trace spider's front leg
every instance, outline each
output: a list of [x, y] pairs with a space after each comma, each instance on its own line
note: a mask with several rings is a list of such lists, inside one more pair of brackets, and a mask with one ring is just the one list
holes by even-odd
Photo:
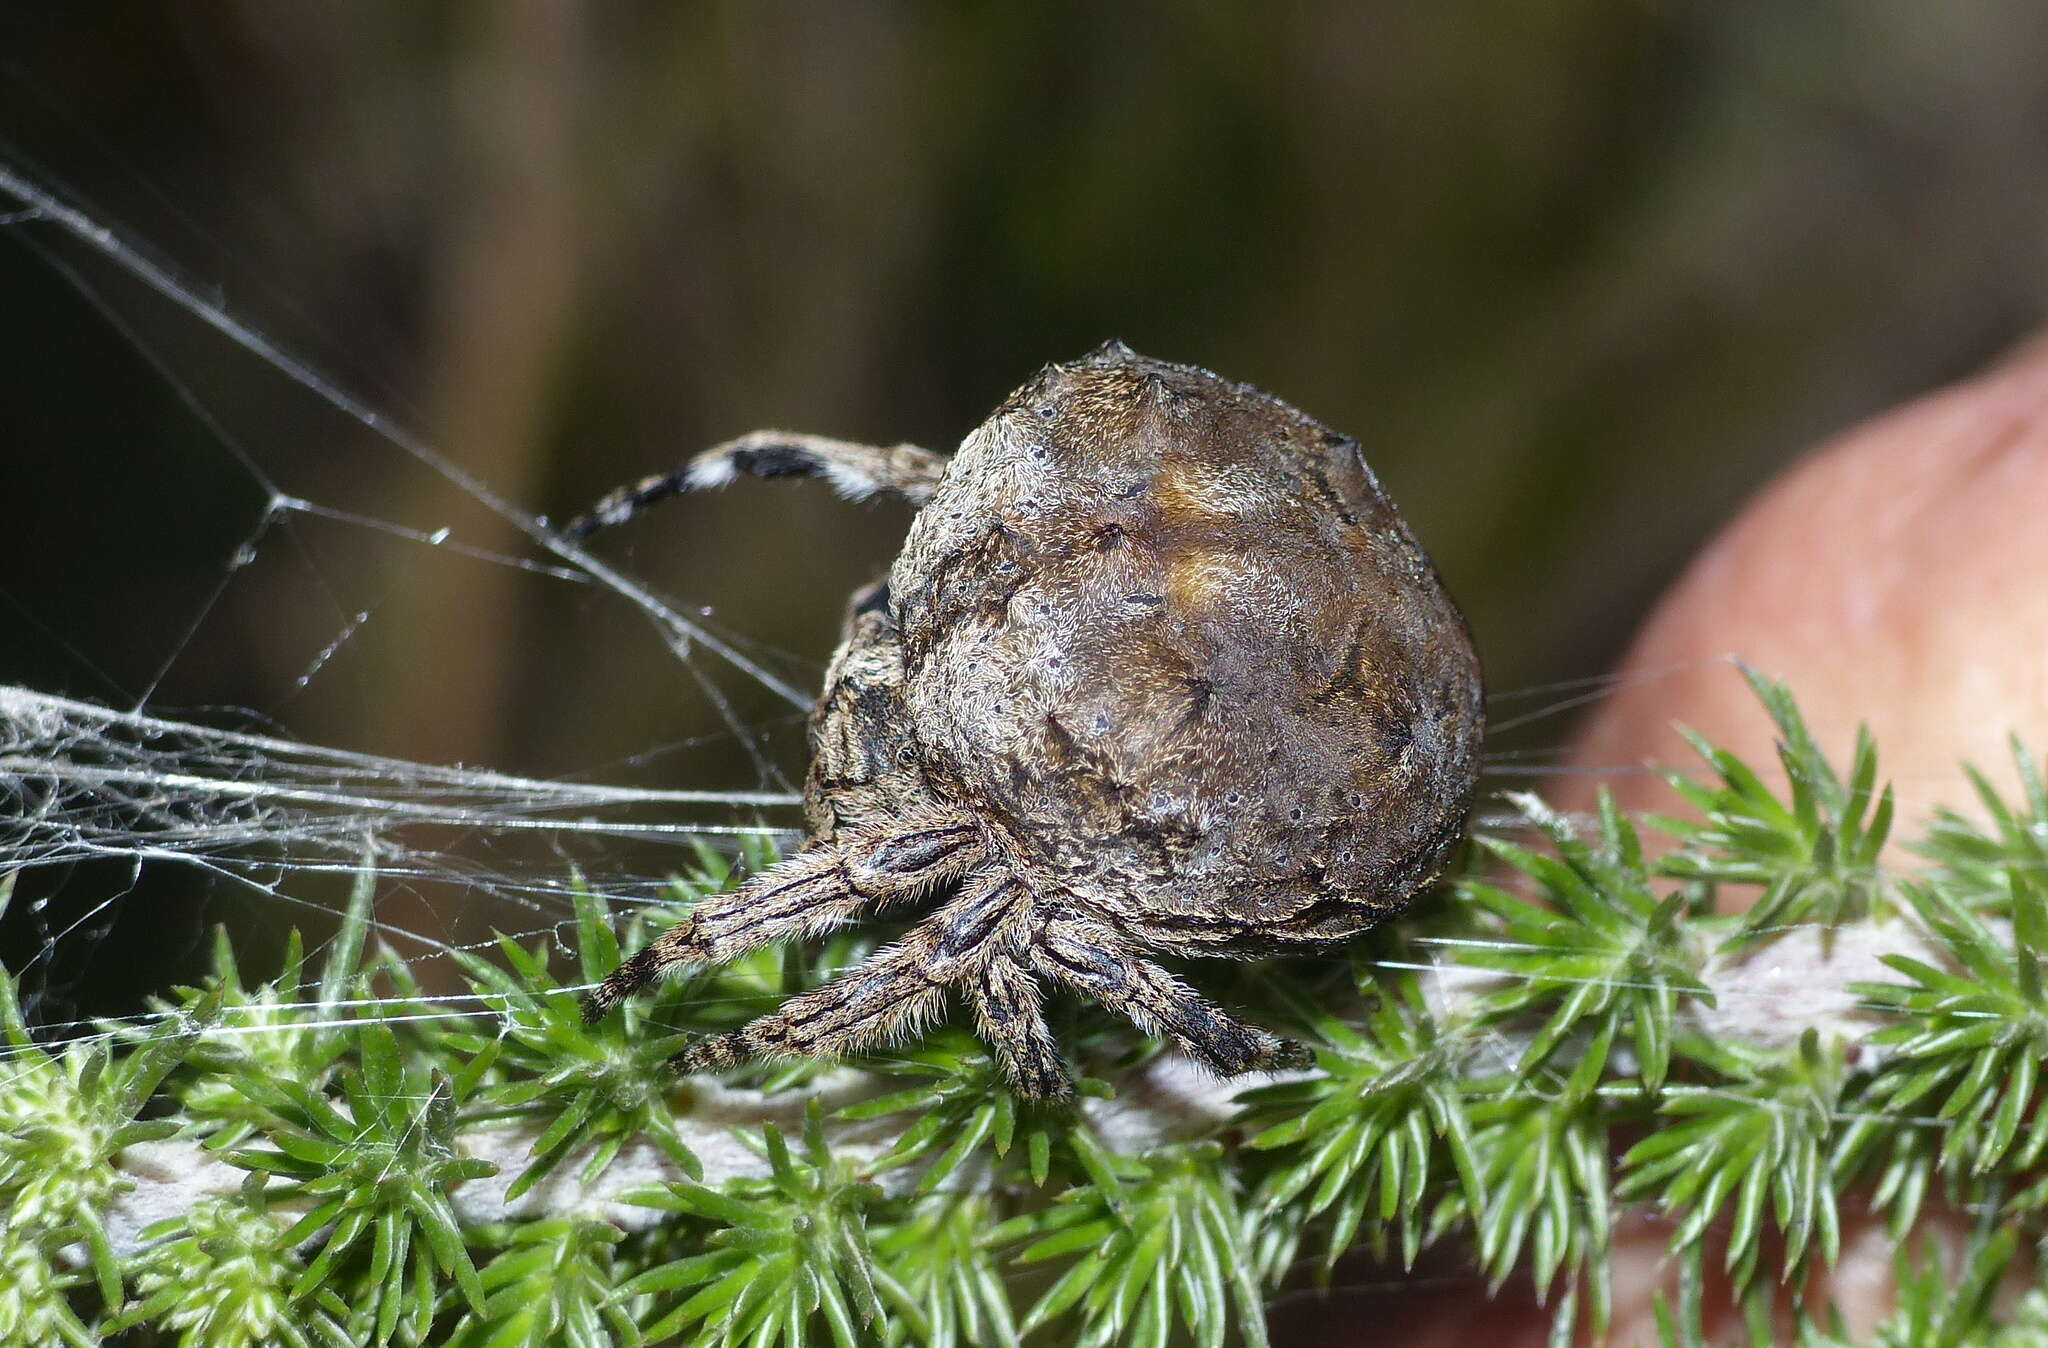
[[623, 963], [588, 995], [584, 1003], [584, 1018], [594, 1021], [674, 965], [724, 962], [760, 946], [791, 937], [818, 935], [851, 918], [862, 908], [911, 897], [963, 875], [982, 860], [979, 833], [969, 820], [941, 812], [933, 812], [846, 834], [837, 841], [787, 858], [728, 892], [704, 898], [688, 916]]
[[1109, 924], [1067, 907], [1050, 908], [1033, 938], [1032, 950], [1039, 968], [1047, 975], [1129, 1019], [1145, 1031], [1171, 1038], [1182, 1050], [1221, 1075], [1313, 1065], [1312, 1055], [1299, 1044], [1241, 1021], [1138, 952], [1136, 944]]
[[672, 1064], [680, 1071], [718, 1070], [761, 1056], [798, 1056], [852, 1051], [911, 1032], [939, 1014], [948, 986], [979, 979], [991, 960], [1010, 940], [1025, 906], [1023, 888], [1003, 870], [988, 870], [970, 878], [960, 894], [905, 933], [903, 937], [832, 982], [790, 998], [775, 1011], [733, 1031], [705, 1039], [676, 1056]]
[[679, 494], [724, 486], [738, 476], [776, 477], [793, 476], [826, 478], [845, 497], [857, 500], [876, 495], [892, 496], [921, 506], [946, 471], [946, 457], [914, 445], [875, 446], [810, 434], [768, 430], [753, 432], [705, 450], [674, 468], [611, 492], [563, 527], [564, 534], [578, 540], [631, 519], [653, 504]]

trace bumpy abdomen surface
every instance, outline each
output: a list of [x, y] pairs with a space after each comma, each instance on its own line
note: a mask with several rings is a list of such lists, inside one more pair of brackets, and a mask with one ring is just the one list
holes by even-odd
[[1086, 901], [1181, 938], [1243, 949], [1268, 941], [1337, 939], [1372, 924], [1432, 875], [1455, 840], [1477, 773], [1481, 702], [1478, 668], [1462, 619], [1352, 444], [1271, 397], [1206, 373], [1116, 352], [1046, 371], [970, 438], [912, 532], [892, 577], [905, 651], [904, 703], [934, 785], [982, 812], [1038, 870]]

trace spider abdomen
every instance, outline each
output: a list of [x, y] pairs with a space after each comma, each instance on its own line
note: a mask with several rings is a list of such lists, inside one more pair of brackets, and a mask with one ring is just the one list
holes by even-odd
[[1112, 348], [1040, 375], [967, 440], [916, 523], [892, 574], [910, 726], [935, 785], [983, 814], [1060, 887], [1137, 925], [1208, 947], [1336, 939], [1373, 924], [1433, 875], [1456, 836], [1476, 779], [1482, 714], [1478, 665], [1461, 617], [1351, 442], [1258, 390]]

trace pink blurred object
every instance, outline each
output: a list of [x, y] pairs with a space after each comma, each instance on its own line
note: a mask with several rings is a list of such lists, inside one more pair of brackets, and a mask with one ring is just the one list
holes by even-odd
[[1563, 808], [1586, 808], [1604, 781], [1626, 808], [1673, 809], [1676, 799], [1656, 775], [1613, 772], [1647, 763], [1694, 766], [1698, 760], [1672, 727], [1682, 722], [1759, 765], [1774, 764], [1771, 728], [1733, 663], [1737, 658], [1790, 685], [1825, 751], [1845, 764], [1859, 719], [1871, 724], [1880, 753], [1880, 776], [1895, 783], [1900, 813], [1893, 838], [1911, 837], [1935, 804], [1971, 811], [1976, 801], [1958, 765], [1973, 761], [2005, 789], [2016, 779], [2006, 736], [2017, 731], [2037, 754], [2048, 748], [2048, 339], [2037, 338], [1992, 370], [1879, 418], [1824, 446], [1768, 485], [1698, 557], [1659, 603], [1620, 665], [1618, 685], [1584, 726], [1570, 760], [1574, 773], [1554, 783], [1551, 794]]

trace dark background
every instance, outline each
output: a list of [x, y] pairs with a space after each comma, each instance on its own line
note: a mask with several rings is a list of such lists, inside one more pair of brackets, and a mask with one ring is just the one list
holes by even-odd
[[[565, 517], [608, 487], [759, 424], [948, 448], [1033, 367], [1112, 337], [1262, 385], [1356, 436], [1470, 615], [1496, 692], [1599, 674], [1682, 561], [1771, 472], [1822, 436], [1977, 366], [2035, 327], [2048, 297], [2048, 5], [1919, 1], [1210, 4], [248, 4], [0, 7], [0, 152], [119, 226], [527, 511]], [[0, 227], [1, 683], [245, 724], [405, 758], [705, 788], [765, 781], [689, 674], [610, 596], [302, 510], [260, 527], [269, 490], [482, 548], [530, 556], [518, 534], [415, 463], [36, 223]], [[772, 483], [673, 505], [598, 550], [736, 636], [801, 688], [815, 684], [846, 594], [894, 555], [904, 511], [842, 504], [820, 485]], [[801, 771], [800, 722], [764, 689], [701, 661], [785, 774]], [[1570, 733], [1559, 714], [1496, 747], [1542, 755]], [[154, 924], [189, 946], [185, 906], [161, 904]]]

